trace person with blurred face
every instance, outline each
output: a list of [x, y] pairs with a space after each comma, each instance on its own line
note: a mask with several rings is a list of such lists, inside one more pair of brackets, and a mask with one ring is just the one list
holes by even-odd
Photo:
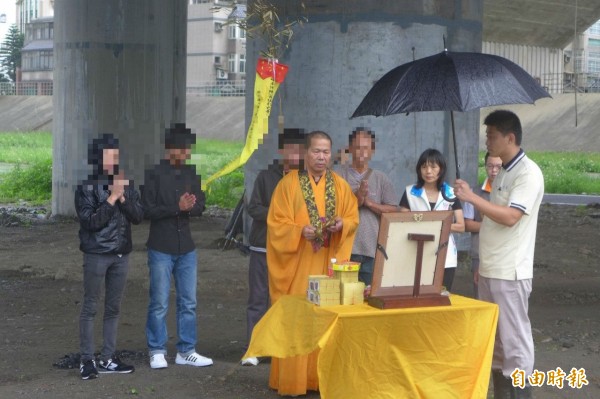
[[195, 166], [186, 164], [191, 155], [191, 147], [195, 142], [195, 137], [185, 125], [177, 123], [166, 130], [165, 140], [166, 156], [159, 164], [146, 171], [142, 199], [145, 217], [150, 220], [150, 230], [147, 242], [149, 278], [149, 302], [146, 329], [147, 342], [152, 370], [169, 367], [166, 359], [168, 338], [167, 327], [167, 316], [172, 276], [175, 280], [177, 331], [178, 341], [176, 344], [177, 352], [175, 364], [200, 367], [213, 365], [213, 360], [196, 353], [197, 334], [196, 299], [197, 275], [197, 255], [190, 228], [190, 217], [200, 216], [205, 208], [205, 196], [200, 184], [200, 176], [196, 174]]
[[373, 132], [364, 128], [357, 128], [349, 136], [349, 152], [352, 157], [350, 165], [343, 165], [339, 170], [339, 174], [348, 182], [356, 197], [359, 210], [360, 221], [353, 246], [351, 260], [360, 263], [359, 280], [365, 283], [367, 287], [371, 285], [372, 281], [374, 263], [379, 227], [380, 215], [385, 212], [394, 212], [399, 211], [398, 205], [398, 197], [390, 180], [385, 173], [370, 168], [369, 163], [375, 151], [375, 136]]
[[[273, 304], [283, 295], [305, 295], [308, 287], [308, 275], [325, 275], [331, 258], [342, 260], [349, 259], [358, 222], [358, 209], [355, 196], [347, 182], [328, 168], [331, 158], [332, 140], [325, 132], [315, 131], [307, 134], [306, 141], [305, 170], [293, 170], [281, 179], [272, 196], [267, 219], [267, 260], [270, 298]], [[272, 358], [269, 385], [281, 395], [304, 395], [309, 390], [318, 390], [317, 363], [318, 352], [314, 352], [309, 355], [282, 359]]]
[[[465, 222], [465, 231], [471, 233], [471, 243], [470, 250], [473, 278], [474, 298], [478, 297], [477, 289], [478, 283], [479, 255], [479, 232], [482, 219], [482, 215], [475, 208], [470, 202], [463, 203], [463, 210]], [[482, 185], [477, 187], [474, 192], [481, 197], [489, 201], [492, 183], [502, 167], [502, 160], [498, 157], [493, 157], [486, 153], [484, 159], [486, 175], [487, 176]]]
[[[252, 224], [249, 236], [250, 251], [249, 262], [249, 293], [247, 305], [247, 340], [249, 344], [254, 327], [266, 312], [269, 306], [269, 296], [268, 275], [266, 251], [267, 227], [267, 217], [272, 195], [279, 181], [292, 170], [304, 169], [304, 133], [299, 129], [284, 129], [284, 133], [279, 135], [279, 153], [282, 158], [269, 165], [267, 169], [260, 171], [255, 181], [252, 193], [247, 206], [247, 211], [252, 220]], [[259, 359], [255, 357], [242, 359], [242, 365], [255, 366], [259, 364]]]
[[[139, 224], [144, 217], [138, 192], [134, 189], [133, 182], [125, 178], [123, 170], [119, 166], [119, 150], [118, 141], [112, 134], [105, 134], [93, 140], [89, 150], [88, 162], [93, 166], [93, 174], [85, 181], [77, 187], [75, 194], [75, 206], [80, 224], [79, 237], [81, 250], [84, 254], [83, 273], [84, 295], [79, 322], [80, 350], [81, 354], [80, 375], [83, 380], [95, 379], [99, 373], [131, 373], [135, 368], [122, 362], [116, 352], [116, 342], [121, 301], [124, 291], [129, 267], [128, 257], [132, 249], [131, 224]], [[94, 354], [94, 320], [98, 302], [101, 298], [103, 285], [105, 290], [103, 325], [103, 345], [97, 363]]]
[[[452, 189], [444, 180], [447, 168], [444, 156], [437, 149], [427, 149], [420, 156], [416, 166], [417, 184], [407, 186], [400, 202], [400, 207], [402, 212], [415, 211], [443, 211], [452, 210], [454, 214], [454, 219], [451, 225], [451, 232], [464, 232], [464, 221], [461, 203], [458, 199], [452, 202], [446, 200], [442, 194], [444, 191], [446, 199], [454, 197]], [[451, 291], [458, 260], [457, 250], [454, 236], [450, 234], [445, 264], [443, 284], [447, 291]]]
[[492, 374], [495, 398], [531, 398], [531, 386], [527, 385], [523, 388], [513, 386], [511, 375], [517, 369], [524, 371], [526, 379], [534, 371], [534, 346], [531, 324], [528, 314], [528, 301], [532, 288], [533, 268], [538, 214], [544, 191], [544, 181], [542, 173], [537, 164], [528, 158], [521, 147], [522, 129], [518, 116], [511, 111], [498, 110], [489, 114], [484, 121], [486, 128], [486, 144], [489, 156], [501, 158], [502, 166], [492, 184], [489, 202], [475, 193], [464, 180], [457, 179], [454, 186], [457, 197], [472, 204], [483, 215], [479, 235], [480, 262], [478, 276], [478, 295], [481, 300], [495, 303], [500, 307], [492, 365]]

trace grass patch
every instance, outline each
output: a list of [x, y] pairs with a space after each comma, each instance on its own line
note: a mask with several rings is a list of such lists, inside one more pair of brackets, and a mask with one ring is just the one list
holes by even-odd
[[[223, 141], [217, 140], [199, 139], [192, 151], [192, 161], [196, 166], [203, 181], [205, 181], [241, 153], [244, 143], [242, 142]], [[207, 201], [207, 205], [217, 205], [224, 208], [233, 209], [243, 194], [244, 188], [244, 177], [243, 168], [239, 168], [228, 175], [222, 177], [211, 183], [206, 193]]]
[[[51, 199], [52, 134], [48, 132], [15, 133], [0, 133], [0, 163], [15, 164], [7, 173], [0, 174], [0, 202], [16, 202], [20, 200], [35, 202], [45, 202]], [[600, 194], [600, 153], [546, 152], [527, 152], [528, 156], [540, 166], [544, 175], [546, 193], [579, 194]], [[199, 139], [192, 151], [192, 161], [197, 167], [198, 172], [204, 181], [238, 155], [243, 148], [244, 142]], [[230, 174], [219, 179], [212, 183], [207, 194], [207, 204], [233, 209], [244, 191], [244, 173], [242, 167]], [[483, 161], [484, 152], [480, 152], [479, 176], [481, 182], [485, 176]]]
[[19, 164], [32, 164], [52, 158], [52, 135], [48, 132], [37, 132], [23, 133], [9, 132], [7, 133], [0, 133], [0, 162], [4, 163]]
[[36, 204], [40, 204], [50, 201], [52, 189], [52, 158], [39, 161], [36, 161], [32, 164], [24, 166], [18, 164], [10, 171], [2, 175], [0, 182], [0, 202], [15, 202], [20, 200], [24, 200]]
[[[52, 187], [51, 179], [52, 173], [52, 134], [48, 132], [16, 133], [0, 133], [0, 163], [15, 164], [8, 172], [0, 175], [0, 202], [11, 203], [23, 200], [35, 203], [42, 203], [50, 200]], [[193, 162], [197, 167], [198, 172], [204, 180], [219, 170], [241, 152], [244, 142], [238, 142], [202, 139], [198, 139], [198, 143], [193, 150]], [[244, 180], [243, 167], [219, 179], [211, 184], [210, 190], [207, 194], [207, 204], [228, 208], [234, 208], [243, 192], [244, 186]]]

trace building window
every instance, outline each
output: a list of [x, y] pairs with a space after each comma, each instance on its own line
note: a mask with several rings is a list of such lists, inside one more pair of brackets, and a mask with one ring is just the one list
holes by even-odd
[[40, 69], [45, 70], [52, 70], [53, 68], [53, 55], [52, 51], [41, 51], [40, 54]]
[[246, 63], [245, 54], [239, 54], [239, 73], [245, 73], [246, 71]]
[[228, 38], [231, 39], [244, 39], [246, 38], [246, 34], [245, 30], [241, 29], [236, 23], [231, 20], [230, 21], [230, 25], [228, 25]]
[[236, 67], [236, 54], [230, 54], [228, 58], [229, 64], [229, 72], [233, 73], [237, 72]]
[[237, 31], [238, 27], [234, 24], [232, 24], [228, 26], [228, 38], [231, 39], [236, 39], [237, 37]]
[[589, 34], [592, 35], [600, 36], [600, 23], [598, 22], [597, 22], [591, 26], [588, 31]]

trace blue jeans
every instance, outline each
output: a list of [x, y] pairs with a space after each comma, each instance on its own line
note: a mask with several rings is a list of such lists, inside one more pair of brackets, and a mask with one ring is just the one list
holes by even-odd
[[166, 354], [166, 348], [168, 337], [166, 319], [169, 302], [171, 275], [174, 275], [176, 294], [176, 312], [178, 341], [176, 346], [179, 353], [186, 355], [194, 352], [197, 338], [196, 311], [197, 258], [195, 250], [182, 255], [172, 255], [148, 249], [148, 256], [149, 278], [150, 279], [149, 302], [146, 329], [147, 342], [150, 356], [161, 353]]

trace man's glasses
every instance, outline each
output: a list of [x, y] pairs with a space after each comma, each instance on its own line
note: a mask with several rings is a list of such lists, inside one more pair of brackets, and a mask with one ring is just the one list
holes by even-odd
[[502, 164], [486, 164], [486, 169], [491, 170], [500, 170], [502, 168]]

